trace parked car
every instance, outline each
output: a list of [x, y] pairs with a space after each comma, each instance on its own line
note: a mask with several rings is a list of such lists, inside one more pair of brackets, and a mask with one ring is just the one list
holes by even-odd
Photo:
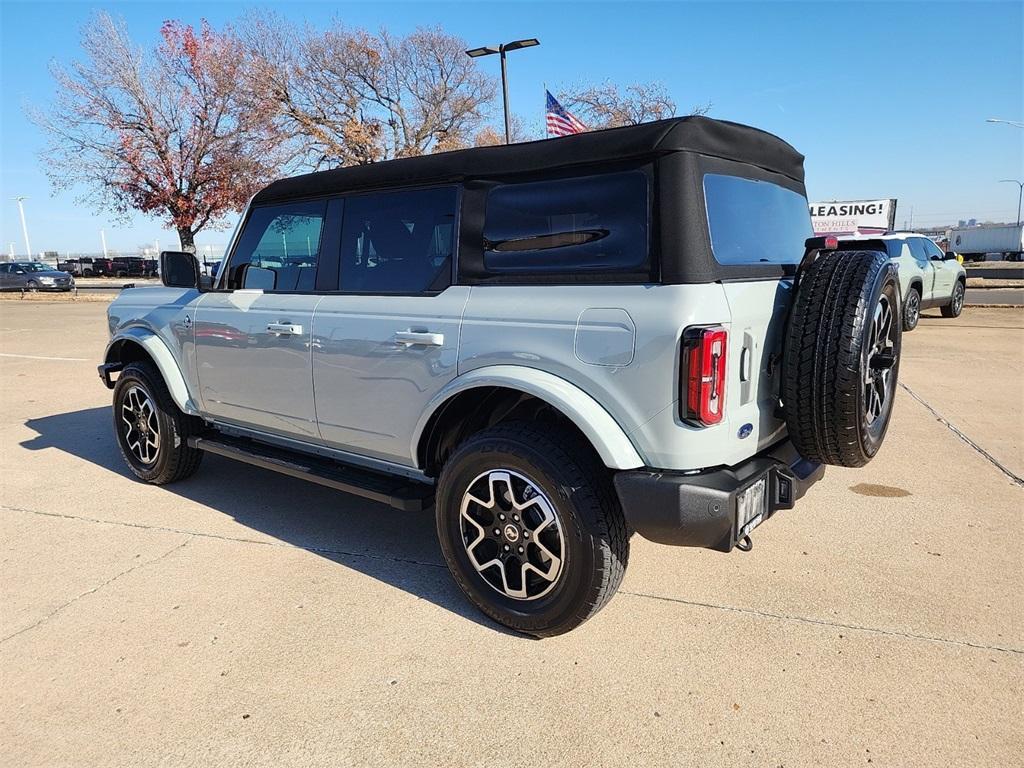
[[801, 155], [776, 136], [735, 124], [695, 116], [508, 146], [478, 148], [321, 172], [275, 182], [253, 197], [213, 287], [204, 290], [198, 262], [191, 253], [162, 253], [162, 286], [123, 292], [108, 307], [111, 338], [98, 372], [113, 392], [115, 436], [125, 461], [137, 478], [157, 485], [181, 480], [196, 472], [205, 451], [347, 491], [403, 510], [433, 509], [443, 556], [461, 590], [488, 616], [515, 630], [540, 636], [566, 632], [596, 613], [614, 594], [624, 574], [632, 532], [664, 544], [728, 551], [752, 547], [751, 533], [778, 511], [791, 508], [822, 475], [826, 464], [860, 467], [877, 454], [890, 420], [902, 341], [897, 271], [883, 251], [812, 236]]
[[905, 232], [876, 236], [868, 236], [852, 239], [870, 242], [882, 241], [891, 260], [898, 266], [903, 312], [902, 319], [904, 331], [911, 331], [917, 327], [921, 310], [936, 307], [940, 308], [942, 316], [949, 318], [958, 317], [962, 311], [966, 289], [966, 271], [954, 253], [944, 252], [927, 236], [911, 232]]
[[112, 267], [113, 273], [117, 278], [132, 277], [143, 277], [146, 273], [146, 267], [145, 260], [140, 257], [125, 256], [123, 257], [118, 257], [112, 260]]
[[115, 274], [113, 260], [108, 258], [81, 257], [76, 259], [70, 259], [64, 262], [60, 262], [58, 266], [75, 275], [84, 277], [103, 276], [111, 276]]
[[67, 272], [53, 269], [49, 265], [38, 262], [11, 262], [9, 263], [0, 263], [0, 290], [55, 291], [70, 291], [75, 285], [74, 278]]

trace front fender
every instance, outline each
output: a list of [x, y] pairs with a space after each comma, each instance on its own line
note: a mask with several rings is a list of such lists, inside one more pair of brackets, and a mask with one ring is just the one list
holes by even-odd
[[126, 343], [138, 344], [147, 353], [157, 367], [165, 382], [176, 405], [184, 412], [191, 415], [199, 415], [199, 409], [190, 396], [184, 377], [174, 356], [166, 344], [154, 333], [148, 329], [137, 327], [130, 327], [119, 331], [108, 344], [103, 360], [108, 363], [118, 360], [120, 348]]
[[572, 421], [584, 434], [609, 468], [624, 470], [644, 467], [645, 463], [624, 431], [606, 410], [588, 394], [570, 382], [542, 370], [512, 365], [497, 365], [475, 369], [455, 378], [429, 402], [415, 428], [411, 444], [411, 455], [415, 457], [424, 431], [434, 413], [455, 395], [473, 388], [497, 386], [524, 392], [545, 401]]

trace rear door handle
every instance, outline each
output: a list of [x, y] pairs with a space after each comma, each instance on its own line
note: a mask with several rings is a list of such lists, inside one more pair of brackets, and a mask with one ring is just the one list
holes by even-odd
[[444, 335], [440, 333], [424, 332], [407, 330], [396, 332], [395, 337], [395, 342], [409, 346], [415, 345], [432, 346], [443, 346], [444, 342]]
[[301, 335], [303, 332], [303, 326], [287, 323], [271, 323], [267, 325], [267, 331], [279, 335]]

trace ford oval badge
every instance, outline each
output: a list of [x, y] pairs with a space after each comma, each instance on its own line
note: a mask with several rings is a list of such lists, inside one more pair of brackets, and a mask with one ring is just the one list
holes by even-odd
[[753, 425], [750, 423], [746, 423], [742, 425], [738, 431], [738, 436], [740, 439], [744, 439], [748, 437], [753, 431]]

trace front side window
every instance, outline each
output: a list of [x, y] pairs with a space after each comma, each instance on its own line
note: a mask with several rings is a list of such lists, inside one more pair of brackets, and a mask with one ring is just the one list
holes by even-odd
[[484, 229], [484, 267], [491, 273], [560, 273], [586, 271], [625, 271], [641, 269], [647, 262], [649, 243], [649, 184], [647, 176], [641, 170], [495, 186], [487, 195]]
[[419, 293], [441, 289], [450, 281], [455, 235], [457, 192], [454, 186], [363, 195], [345, 199], [342, 232], [340, 287], [342, 291], [360, 293], [402, 294]]
[[807, 200], [803, 195], [771, 182], [718, 174], [705, 174], [703, 186], [713, 255], [721, 265], [769, 263], [797, 264], [803, 256], [806, 239], [813, 235]]
[[928, 253], [926, 249], [925, 242], [922, 238], [910, 238], [909, 241], [911, 251], [915, 259], [921, 262], [925, 262], [929, 260]]
[[252, 288], [268, 291], [313, 291], [326, 211], [326, 201], [313, 201], [260, 207], [252, 209], [231, 259], [226, 285], [228, 289]]
[[928, 257], [933, 260], [941, 260], [944, 258], [944, 254], [932, 240], [924, 238], [923, 243]]

